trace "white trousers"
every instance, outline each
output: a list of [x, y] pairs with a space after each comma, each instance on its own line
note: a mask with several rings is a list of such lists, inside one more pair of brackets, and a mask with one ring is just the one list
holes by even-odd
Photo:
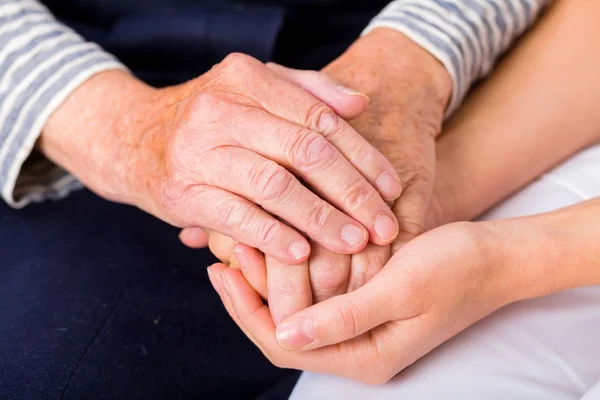
[[[532, 300], [520, 302], [504, 308], [484, 319], [436, 349], [385, 385], [371, 386], [331, 376], [308, 373], [302, 375], [291, 396], [292, 400], [330, 399], [335, 400], [365, 399], [370, 400], [451, 400], [478, 399], [543, 400], [600, 400], [600, 286], [570, 290]], [[487, 214], [481, 219], [497, 219], [538, 213], [565, 207], [600, 195], [600, 144], [581, 152], [514, 195]]]

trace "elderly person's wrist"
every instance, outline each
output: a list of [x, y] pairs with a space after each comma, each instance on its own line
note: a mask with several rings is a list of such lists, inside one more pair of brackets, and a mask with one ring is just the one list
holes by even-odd
[[[436, 124], [441, 125], [442, 118], [452, 93], [453, 85], [450, 75], [443, 65], [433, 56], [416, 43], [403, 34], [395, 30], [387, 28], [376, 28], [360, 38], [341, 56], [323, 70], [333, 75], [344, 84], [365, 94], [371, 98], [371, 107], [377, 107], [379, 103], [389, 103], [388, 97], [400, 100], [409, 98], [414, 102], [427, 104], [428, 115], [424, 115], [422, 119], [429, 118], [436, 120]], [[410, 91], [413, 96], [394, 96], [399, 91]], [[416, 106], [406, 103], [397, 103], [397, 107], [406, 107], [411, 108]], [[342, 75], [341, 71], [349, 71]], [[435, 129], [436, 135], [440, 129]]]
[[139, 112], [142, 100], [155, 90], [126, 72], [116, 70], [103, 72], [95, 75], [74, 91], [71, 95], [48, 120], [38, 141], [37, 148], [49, 159], [73, 174], [90, 188], [105, 198], [124, 203], [135, 204], [138, 190], [132, 161], [140, 158], [135, 154], [139, 146], [140, 128], [149, 116]]

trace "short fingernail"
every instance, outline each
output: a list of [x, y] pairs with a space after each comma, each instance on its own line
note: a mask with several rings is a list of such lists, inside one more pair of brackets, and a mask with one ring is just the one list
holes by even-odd
[[221, 271], [221, 281], [228, 296], [231, 297], [230, 292], [231, 292], [230, 288], [229, 283], [223, 271]]
[[337, 87], [339, 88], [338, 89], [344, 93], [350, 95], [356, 95], [361, 96], [367, 99], [368, 100], [370, 100], [370, 98], [366, 95], [353, 89], [341, 85]]
[[314, 325], [313, 319], [308, 317], [299, 317], [284, 323], [277, 327], [276, 334], [277, 340], [281, 347], [291, 350], [298, 349], [313, 342], [315, 338]]
[[305, 257], [309, 254], [310, 250], [309, 246], [306, 242], [302, 241], [296, 241], [291, 243], [289, 247], [289, 251], [292, 257], [297, 260]]
[[401, 187], [398, 181], [392, 177], [391, 173], [385, 172], [379, 176], [376, 182], [377, 189], [383, 197], [387, 200], [396, 200], [400, 196], [401, 192]]
[[341, 235], [344, 242], [353, 248], [359, 247], [360, 245], [364, 243], [367, 236], [367, 234], [365, 230], [355, 225], [348, 224], [343, 227]]
[[397, 236], [398, 232], [398, 225], [393, 219], [388, 216], [384, 214], [380, 214], [375, 220], [374, 225], [375, 232], [381, 241], [387, 242], [393, 240]]
[[236, 259], [239, 266], [242, 271], [244, 271], [248, 270], [249, 264], [248, 258], [243, 251], [239, 250], [238, 250], [234, 248], [233, 252], [234, 254], [234, 258]]
[[210, 282], [216, 292], [220, 295], [221, 295], [219, 291], [218, 286], [216, 282], [216, 280], [212, 272], [209, 267], [208, 269], [207, 267], [207, 272], [209, 279]]

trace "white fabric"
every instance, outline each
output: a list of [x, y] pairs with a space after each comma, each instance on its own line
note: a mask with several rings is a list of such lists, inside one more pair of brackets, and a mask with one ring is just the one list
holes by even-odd
[[[508, 399], [513, 400], [600, 400], [600, 287], [589, 287], [567, 291], [536, 299], [513, 304], [491, 315], [444, 344], [384, 385], [370, 386], [331, 376], [304, 373], [291, 396], [291, 400], [331, 399], [340, 400], [395, 400], [399, 399], [420, 400]], [[600, 144], [580, 153], [545, 175], [489, 212], [483, 219], [497, 219], [539, 213], [568, 206], [600, 195]]]

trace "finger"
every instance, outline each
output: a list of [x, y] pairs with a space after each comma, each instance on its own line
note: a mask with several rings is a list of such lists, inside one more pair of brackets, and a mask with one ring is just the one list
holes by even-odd
[[267, 307], [257, 301], [257, 294], [250, 289], [239, 272], [231, 269], [225, 269], [223, 273], [228, 289], [225, 295], [230, 313], [235, 315], [234, 319], [247, 336], [256, 344], [272, 363], [283, 368], [291, 368], [319, 373], [332, 374], [369, 384], [380, 384], [386, 382], [407, 366], [410, 365], [441, 342], [435, 331], [436, 324], [422, 318], [414, 318], [384, 324], [355, 339], [331, 346], [307, 352], [295, 352], [287, 351], [278, 345], [274, 337], [275, 329]]
[[311, 243], [312, 251], [309, 260], [309, 273], [313, 299], [314, 304], [320, 302], [334, 296], [346, 293], [350, 268], [351, 255], [342, 255], [332, 252], [321, 246]]
[[255, 340], [251, 334], [246, 329], [239, 319], [235, 311], [230, 298], [225, 289], [223, 280], [224, 274], [229, 268], [223, 264], [215, 264], [207, 269], [211, 283], [219, 295], [224, 306], [227, 312], [232, 319], [244, 333], [247, 337], [250, 340], [264, 353], [259, 342]]
[[[224, 59], [224, 65], [228, 72], [230, 83], [234, 84], [239, 83], [240, 93], [246, 98], [251, 97], [258, 109], [264, 110], [273, 115], [290, 122], [297, 127], [300, 126], [319, 133], [333, 144], [342, 153], [344, 161], [349, 160], [362, 176], [366, 177], [369, 182], [380, 190], [383, 197], [387, 199], [396, 199], [400, 194], [400, 179], [389, 161], [328, 106], [299, 86], [292, 83], [251, 57], [236, 55]], [[260, 85], [254, 85], [249, 88], [248, 81], [260, 82]], [[266, 140], [274, 140], [273, 135], [268, 134]], [[326, 185], [318, 185], [318, 189], [325, 189]], [[341, 162], [334, 166], [342, 166]]]
[[359, 92], [341, 85], [328, 75], [324, 73], [316, 71], [297, 70], [289, 68], [271, 62], [266, 64], [269, 68], [292, 83], [298, 85], [329, 106], [340, 116], [345, 119], [351, 119], [356, 117], [366, 110], [369, 102], [369, 97]]
[[[275, 339], [275, 328], [268, 307], [262, 303], [257, 293], [253, 291], [238, 271], [230, 269], [222, 269], [226, 288], [227, 303], [232, 309], [231, 314], [235, 315], [234, 319], [247, 336], [258, 346], [266, 357], [277, 366], [284, 368], [292, 368], [323, 373], [335, 374], [360, 381], [362, 368], [356, 368], [356, 365], [371, 364], [382, 361], [376, 346], [375, 335], [363, 335], [360, 339], [344, 342], [337, 346], [332, 346], [308, 352], [292, 352], [281, 347]], [[379, 340], [389, 339], [385, 336]]]
[[227, 236], [215, 231], [208, 230], [208, 246], [213, 255], [219, 259], [222, 263], [227, 264], [231, 264], [233, 257], [233, 248], [236, 242], [235, 240]]
[[424, 232], [425, 220], [431, 196], [431, 192], [430, 183], [425, 180], [419, 180], [408, 185], [394, 206], [394, 212], [397, 216], [400, 226], [400, 230], [398, 235], [391, 247], [391, 254], [395, 254], [400, 248], [420, 234]]
[[385, 276], [381, 273], [359, 289], [350, 293], [331, 298], [308, 308], [294, 315], [286, 320], [277, 327], [277, 340], [282, 347], [292, 350], [310, 350], [342, 342], [356, 337], [394, 318], [394, 310], [390, 309], [389, 304], [394, 304], [394, 293], [393, 288], [390, 284], [394, 282], [393, 276]]
[[244, 277], [250, 285], [263, 299], [267, 300], [267, 275], [265, 259], [264, 255], [258, 250], [240, 243], [235, 245], [235, 246], [233, 251]]
[[267, 256], [266, 261], [268, 301], [269, 307], [272, 317], [274, 323], [277, 324], [289, 316], [299, 311], [312, 305], [312, 297], [308, 267], [308, 261], [295, 265], [289, 265]]
[[[243, 121], [239, 120], [239, 133], [235, 138], [240, 146], [262, 155], [266, 159], [272, 160], [298, 176], [321, 198], [325, 200], [343, 213], [353, 218], [368, 230], [370, 240], [377, 244], [390, 244], [397, 235], [398, 227], [395, 217], [386, 203], [368, 180], [330, 143], [321, 135], [313, 131], [301, 128], [288, 122], [267, 117], [259, 110], [247, 112]], [[289, 221], [293, 225], [330, 250], [340, 254], [356, 253], [364, 247], [346, 243], [327, 242], [313, 236], [299, 225]], [[210, 180], [218, 165], [223, 165], [231, 147], [212, 151], [221, 161], [204, 163], [202, 167], [204, 171], [199, 171], [205, 180]], [[281, 134], [277, 135], [265, 135], [265, 125]], [[260, 176], [261, 169], [246, 169], [239, 172], [252, 172]], [[308, 209], [312, 212], [313, 220], [318, 221], [319, 213], [313, 208]], [[276, 184], [277, 180], [260, 179], [256, 180]], [[281, 196], [271, 196], [271, 200], [280, 200]], [[321, 229], [313, 224], [312, 231]], [[221, 180], [217, 186], [227, 183]], [[246, 178], [246, 187], [251, 178]], [[329, 240], [339, 240], [339, 236]], [[348, 251], [348, 245], [354, 249]], [[254, 190], [261, 188], [254, 185]], [[232, 173], [226, 168], [225, 172]], [[274, 168], [268, 171], [273, 173]]]
[[261, 205], [268, 212], [281, 218], [316, 241], [339, 253], [347, 254], [359, 251], [368, 243], [368, 233], [361, 224], [346, 215], [320, 198], [301, 184], [296, 177], [280, 165], [246, 149], [234, 147], [214, 150], [207, 158], [203, 177], [208, 185], [219, 186]]
[[[219, 276], [216, 280], [218, 285], [222, 288], [223, 293], [222, 300], [225, 307], [232, 318], [249, 339], [261, 350], [266, 357], [276, 364], [278, 364], [272, 357], [282, 356], [283, 350], [274, 339], [275, 327], [268, 306], [264, 304], [258, 293], [252, 290], [241, 274], [237, 271], [227, 268], [218, 267], [219, 274], [213, 274]], [[270, 336], [271, 340], [264, 340]], [[253, 323], [247, 324], [250, 320]]]
[[183, 228], [179, 235], [179, 238], [183, 244], [191, 248], [205, 248], [208, 244], [208, 237], [202, 228]]
[[302, 262], [307, 259], [310, 253], [310, 245], [304, 237], [251, 202], [230, 192], [211, 186], [195, 186], [190, 188], [187, 197], [189, 201], [186, 208], [188, 219], [192, 225], [197, 226], [201, 224], [214, 231], [219, 232], [237, 241], [259, 249], [263, 252], [290, 264]]
[[373, 278], [384, 266], [388, 261], [390, 257], [390, 246], [381, 246], [370, 244], [362, 251], [352, 256], [351, 257], [350, 274], [347, 287], [347, 292], [351, 292], [361, 287]]

